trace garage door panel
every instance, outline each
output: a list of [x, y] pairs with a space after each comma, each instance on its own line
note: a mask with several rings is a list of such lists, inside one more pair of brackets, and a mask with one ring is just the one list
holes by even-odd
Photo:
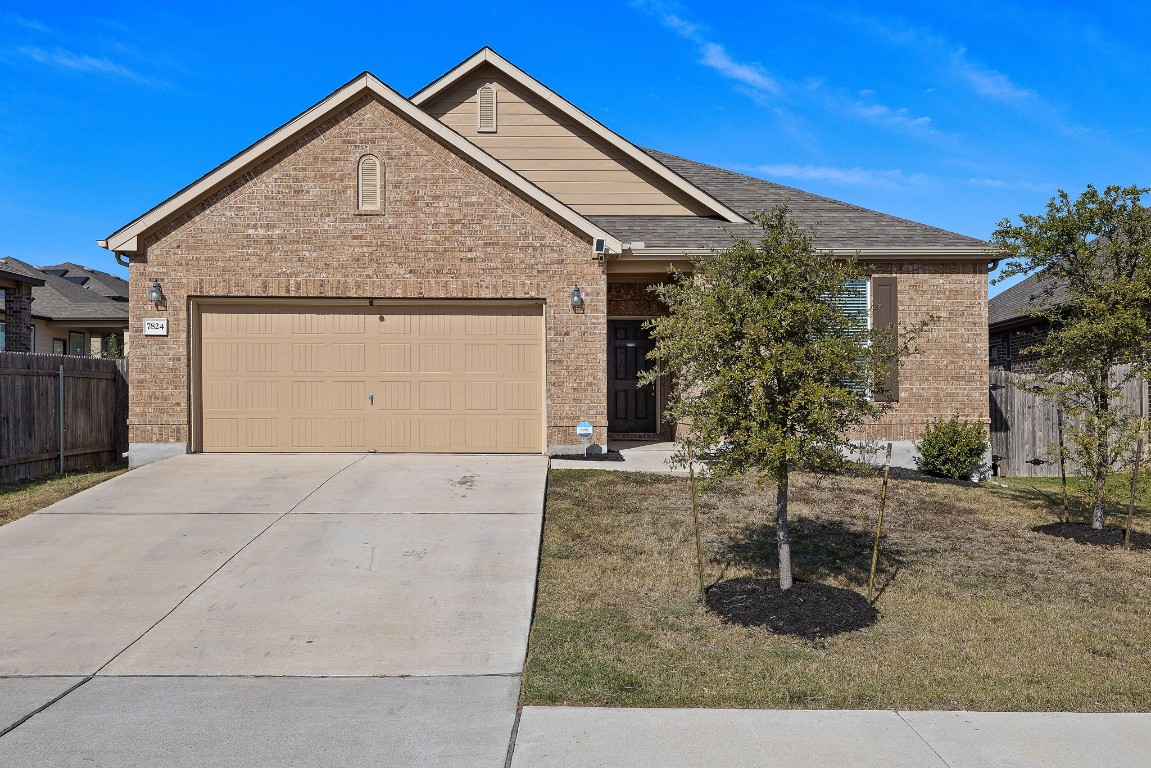
[[441, 305], [329, 306], [325, 307], [235, 305], [202, 307], [201, 400], [203, 450], [236, 451], [541, 451], [543, 434], [542, 305]]

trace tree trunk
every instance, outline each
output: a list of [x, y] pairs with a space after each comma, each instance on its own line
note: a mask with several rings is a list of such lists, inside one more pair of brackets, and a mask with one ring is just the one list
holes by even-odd
[[1104, 526], [1105, 485], [1109, 473], [1110, 461], [1110, 447], [1106, 427], [1106, 417], [1110, 404], [1110, 393], [1108, 388], [1109, 364], [1101, 365], [1096, 375], [1094, 404], [1095, 408], [1095, 452], [1093, 473], [1094, 489], [1092, 509], [1092, 529], [1102, 530]]
[[787, 460], [781, 461], [776, 474], [777, 486], [776, 513], [776, 526], [779, 562], [779, 581], [781, 590], [788, 590], [793, 584], [790, 547], [790, 540], [787, 516], [788, 490], [788, 467]]
[[1107, 472], [1104, 470], [1095, 472], [1094, 481], [1094, 487], [1092, 511], [1092, 528], [1096, 530], [1102, 530], [1104, 526], [1104, 515], [1105, 487], [1107, 476]]

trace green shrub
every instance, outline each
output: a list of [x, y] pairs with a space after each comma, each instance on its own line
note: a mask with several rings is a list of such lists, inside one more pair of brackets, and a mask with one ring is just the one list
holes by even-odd
[[919, 454], [914, 460], [921, 471], [953, 478], [964, 478], [968, 476], [984, 456], [988, 446], [986, 427], [982, 424], [961, 419], [956, 415], [946, 420], [929, 421], [920, 441], [915, 446]]

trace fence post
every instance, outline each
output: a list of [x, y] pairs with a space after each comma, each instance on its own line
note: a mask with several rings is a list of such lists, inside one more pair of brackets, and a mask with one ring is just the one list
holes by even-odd
[[58, 434], [59, 456], [59, 465], [58, 474], [65, 475], [65, 423], [64, 400], [64, 365], [60, 364], [58, 368]]

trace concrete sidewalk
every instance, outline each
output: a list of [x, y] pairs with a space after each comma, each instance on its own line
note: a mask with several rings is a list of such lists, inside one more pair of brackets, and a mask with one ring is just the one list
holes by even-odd
[[986, 713], [958, 712], [821, 711], [636, 709], [524, 707], [510, 768], [792, 768], [1137, 768], [1151, 767], [1151, 714]]

